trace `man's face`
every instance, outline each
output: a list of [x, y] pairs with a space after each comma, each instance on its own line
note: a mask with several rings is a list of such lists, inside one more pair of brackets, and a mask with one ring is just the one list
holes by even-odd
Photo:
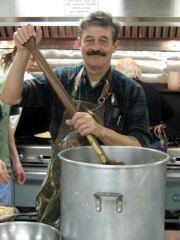
[[82, 55], [83, 58], [85, 63], [85, 66], [90, 69], [97, 70], [104, 69], [105, 71], [109, 69], [112, 55], [116, 50], [119, 44], [119, 41], [117, 41], [113, 44], [112, 32], [110, 27], [104, 28], [105, 27], [95, 26], [90, 26], [84, 30], [82, 36], [81, 41], [79, 38], [78, 41]]
[[35, 68], [37, 65], [37, 63], [33, 56], [31, 55], [29, 60], [28, 61], [27, 65], [26, 66], [26, 70], [29, 74], [30, 73], [34, 66]]

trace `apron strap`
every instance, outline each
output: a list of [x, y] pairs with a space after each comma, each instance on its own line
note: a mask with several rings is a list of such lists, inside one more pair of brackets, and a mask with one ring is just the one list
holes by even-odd
[[83, 71], [83, 67], [82, 67], [77, 76], [74, 84], [71, 96], [72, 100], [75, 100], [75, 98], [79, 84]]
[[[108, 92], [110, 91], [109, 90], [110, 84], [112, 80], [112, 69], [111, 72], [109, 75], [109, 79], [106, 79], [106, 81], [104, 85], [103, 89], [101, 93], [101, 95], [98, 100], [98, 104], [103, 105], [104, 105], [105, 102], [107, 98], [111, 95], [113, 94]], [[72, 99], [75, 100], [75, 97], [78, 89], [79, 83], [80, 82], [83, 71], [83, 67], [82, 67], [77, 76], [75, 81], [71, 96]]]

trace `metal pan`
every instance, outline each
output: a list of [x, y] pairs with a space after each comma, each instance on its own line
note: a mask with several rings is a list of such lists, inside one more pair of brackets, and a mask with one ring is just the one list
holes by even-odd
[[8, 222], [4, 223], [1, 223], [0, 226], [0, 240], [60, 240], [60, 232], [56, 229], [48, 225], [40, 223], [34, 222]]
[[5, 211], [7, 207], [7, 214], [5, 215], [4, 213], [2, 216], [0, 212], [0, 223], [9, 222], [10, 222], [14, 221], [17, 216], [27, 216], [31, 217], [32, 216], [36, 216], [37, 214], [37, 212], [21, 213], [19, 211], [16, 207], [7, 205], [0, 205], [0, 208], [4, 207]]
[[[0, 223], [7, 222], [9, 222], [14, 221], [16, 216], [13, 216], [13, 214], [15, 214], [19, 214], [19, 210], [15, 207], [14, 206], [4, 205], [0, 204], [0, 208], [7, 208], [7, 210], [12, 210], [11, 211], [12, 214], [10, 216], [9, 213], [8, 212], [10, 211], [8, 211], [6, 215], [3, 214], [2, 216], [0, 211]], [[7, 217], [6, 217], [8, 214], [9, 216]]]

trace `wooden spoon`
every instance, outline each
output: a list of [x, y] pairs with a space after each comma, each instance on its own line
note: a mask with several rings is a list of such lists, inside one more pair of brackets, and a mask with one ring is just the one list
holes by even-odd
[[[67, 92], [64, 87], [55, 74], [48, 64], [46, 60], [41, 53], [37, 47], [35, 43], [35, 41], [34, 37], [31, 37], [25, 44], [24, 42], [24, 46], [26, 46], [34, 57], [42, 71], [46, 77], [49, 82], [61, 101], [72, 117], [73, 117], [76, 112], [78, 112], [78, 109], [77, 109], [75, 104]], [[100, 158], [103, 164], [107, 164], [114, 165], [118, 164], [122, 165], [125, 163], [119, 162], [111, 161], [106, 155], [94, 136], [90, 134], [86, 135], [86, 136], [90, 144], [94, 149]]]

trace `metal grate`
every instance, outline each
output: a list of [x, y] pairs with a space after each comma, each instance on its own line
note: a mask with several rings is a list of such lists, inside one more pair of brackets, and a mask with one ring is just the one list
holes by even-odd
[[[180, 27], [172, 27], [162, 26], [164, 27], [156, 26], [122, 26], [121, 28], [119, 37], [121, 38], [142, 39], [146, 39], [150, 38], [157, 39], [161, 38], [164, 39], [170, 39], [179, 40], [180, 38]], [[43, 26], [42, 28], [43, 38], [73, 38], [73, 39], [78, 37], [78, 27], [76, 26]], [[0, 40], [9, 40], [13, 38], [13, 34], [17, 29], [19, 27], [9, 26], [0, 26]]]

